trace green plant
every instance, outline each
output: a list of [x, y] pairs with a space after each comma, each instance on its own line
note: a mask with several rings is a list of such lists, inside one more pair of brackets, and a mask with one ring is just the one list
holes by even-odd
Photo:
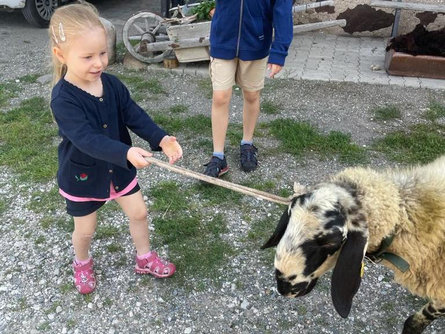
[[213, 0], [206, 0], [202, 2], [197, 6], [192, 8], [192, 14], [196, 14], [197, 16], [197, 20], [201, 21], [208, 20], [210, 17], [210, 12], [214, 7], [215, 9], [215, 1]]
[[351, 163], [366, 162], [366, 154], [365, 150], [352, 142], [349, 134], [345, 134], [337, 131], [332, 131], [326, 135], [321, 134], [318, 129], [305, 122], [299, 122], [288, 119], [278, 119], [269, 123], [271, 133], [281, 141], [283, 149], [287, 152], [296, 156], [300, 156], [304, 153], [313, 151], [326, 158], [338, 154], [340, 161]]
[[429, 105], [427, 110], [425, 111], [424, 116], [427, 119], [433, 122], [436, 121], [441, 118], [445, 117], [445, 106], [436, 101], [432, 101]]
[[[55, 176], [57, 168], [57, 150], [54, 140], [57, 136], [57, 128], [52, 118], [48, 103], [42, 97], [35, 97], [22, 102], [19, 107], [4, 113], [0, 113], [0, 149], [2, 153], [0, 156], [0, 165], [7, 165], [20, 174], [21, 178], [25, 178], [29, 181], [47, 181]], [[0, 97], [1, 95], [1, 84], [0, 86]]]
[[378, 108], [373, 111], [376, 120], [384, 121], [388, 120], [397, 119], [401, 118], [401, 113], [399, 109], [395, 106], [391, 105], [387, 106]]

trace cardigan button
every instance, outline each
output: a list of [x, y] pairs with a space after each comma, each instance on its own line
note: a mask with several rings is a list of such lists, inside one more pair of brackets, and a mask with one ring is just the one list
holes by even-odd
[[119, 188], [119, 186], [115, 186], [115, 190], [118, 190]]
[[107, 124], [103, 124], [103, 127], [104, 129], [107, 128], [108, 125]]
[[113, 170], [111, 169], [110, 168], [109, 173], [113, 173]]
[[99, 98], [99, 101], [102, 102], [103, 102], [103, 98]]

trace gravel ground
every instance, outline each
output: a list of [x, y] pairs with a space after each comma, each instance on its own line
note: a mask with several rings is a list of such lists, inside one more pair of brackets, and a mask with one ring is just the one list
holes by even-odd
[[[97, 291], [87, 297], [79, 296], [71, 285], [71, 267], [72, 252], [69, 232], [57, 228], [41, 229], [41, 219], [49, 215], [56, 219], [68, 220], [61, 201], [52, 211], [43, 213], [30, 210], [29, 205], [41, 200], [34, 192], [44, 193], [53, 189], [55, 183], [37, 184], [18, 180], [18, 175], [4, 166], [0, 172], [0, 192], [2, 200], [13, 204], [1, 214], [0, 239], [0, 333], [332, 333], [399, 333], [406, 317], [421, 307], [424, 302], [392, 282], [392, 273], [381, 266], [367, 263], [362, 285], [355, 299], [349, 319], [341, 319], [330, 302], [329, 275], [325, 275], [311, 294], [299, 299], [287, 299], [277, 294], [273, 272], [273, 260], [258, 249], [265, 240], [245, 241], [252, 223], [265, 217], [275, 217], [277, 223], [283, 207], [247, 197], [241, 199], [251, 218], [248, 223], [238, 208], [219, 206], [206, 208], [208, 216], [223, 213], [229, 230], [222, 236], [235, 251], [214, 279], [203, 279], [199, 272], [187, 275], [188, 283], [181, 286], [178, 279], [160, 280], [135, 275], [132, 270], [133, 252], [129, 235], [119, 236], [117, 241], [125, 248], [120, 256], [124, 264], [118, 265], [119, 259], [107, 251], [107, 241], [97, 239], [93, 245], [98, 281]], [[445, 101], [445, 91], [359, 84], [276, 80], [268, 82], [263, 97], [280, 105], [280, 113], [271, 115], [262, 113], [260, 123], [281, 117], [308, 121], [324, 132], [335, 130], [350, 133], [353, 141], [364, 147], [394, 129], [402, 129], [411, 124], [421, 122], [421, 114], [432, 100]], [[247, 175], [237, 169], [237, 148], [228, 145], [227, 152], [231, 171], [227, 178], [235, 183], [273, 180], [280, 189], [290, 189], [294, 181], [311, 186], [347, 166], [334, 159], [323, 160], [311, 155], [299, 158], [281, 153], [272, 153], [277, 144], [272, 138], [260, 137], [256, 143], [260, 151], [260, 169]], [[16, 80], [27, 74], [46, 74], [46, 32], [28, 27], [20, 13], [0, 13], [0, 35], [2, 39], [0, 53], [0, 81]], [[140, 104], [147, 109], [165, 109], [180, 103], [189, 107], [189, 115], [209, 115], [210, 101], [200, 87], [200, 78], [159, 73], [141, 72], [140, 77], [157, 77], [167, 93], [160, 98], [143, 100]], [[123, 5], [116, 1], [96, 1], [104, 17], [110, 18], [117, 26], [132, 13], [145, 8], [142, 1], [131, 1]], [[191, 138], [177, 134], [185, 153], [180, 165], [199, 172], [209, 153], [194, 144], [201, 135]], [[152, 166], [139, 172], [139, 180], [144, 189], [170, 179], [186, 185], [195, 182]], [[49, 97], [50, 88], [39, 83], [22, 83], [24, 89], [4, 110], [9, 110], [25, 99], [35, 96]], [[402, 107], [402, 119], [384, 123], [373, 120], [372, 108], [388, 104]], [[236, 93], [232, 102], [231, 124], [241, 124], [241, 99]], [[372, 154], [369, 164], [377, 169], [396, 165], [378, 154]], [[125, 226], [126, 220], [122, 213], [104, 217], [108, 225]], [[424, 333], [445, 333], [445, 320], [437, 320]], [[126, 73], [121, 64], [109, 68], [115, 73]], [[118, 15], [113, 6], [122, 8], [122, 16]], [[159, 250], [168, 255], [168, 244]], [[154, 199], [146, 197], [148, 207]], [[43, 235], [43, 242], [36, 242]]]

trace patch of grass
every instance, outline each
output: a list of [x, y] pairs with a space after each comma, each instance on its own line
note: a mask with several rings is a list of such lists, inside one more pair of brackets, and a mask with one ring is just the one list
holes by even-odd
[[173, 117], [168, 115], [162, 114], [152, 114], [151, 116], [155, 123], [159, 125], [162, 128], [169, 133], [176, 133], [182, 130], [183, 130], [183, 123], [181, 119], [177, 117]]
[[120, 42], [116, 44], [116, 61], [120, 63], [122, 62], [127, 51], [127, 50], [123, 42]]
[[373, 112], [375, 120], [384, 121], [396, 119], [400, 119], [401, 117], [401, 113], [399, 109], [396, 106], [392, 105], [387, 105], [389, 106], [379, 107], [371, 111]]
[[[227, 137], [232, 147], [239, 147], [240, 143], [242, 139], [243, 135], [242, 125], [238, 124], [230, 124], [230, 125], [227, 131]], [[256, 135], [256, 130], [255, 133]]]
[[17, 302], [17, 304], [15, 308], [14, 307], [14, 311], [23, 311], [30, 307], [27, 301], [26, 297], [20, 297]]
[[184, 113], [188, 111], [189, 110], [188, 106], [182, 104], [178, 104], [178, 105], [171, 106], [169, 109], [170, 112], [175, 114], [180, 113]]
[[[261, 243], [258, 246], [262, 245], [262, 243], [266, 242], [273, 233], [277, 224], [278, 224], [280, 217], [274, 214], [261, 220], [255, 220], [252, 224], [250, 229], [247, 235], [247, 240], [253, 241]], [[283, 210], [284, 212], [284, 205]]]
[[3, 82], [5, 83], [0, 83], [0, 106], [2, 106], [6, 105], [10, 98], [17, 96], [17, 92], [20, 90], [18, 85], [16, 83], [10, 82]]
[[191, 132], [195, 134], [198, 133], [211, 133], [211, 118], [207, 116], [203, 115], [194, 115], [196, 116], [189, 117], [184, 119], [183, 124], [184, 128]]
[[41, 76], [38, 74], [29, 74], [24, 76], [23, 76], [19, 78], [20, 82], [31, 83], [36, 83], [38, 78]]
[[64, 208], [65, 202], [61, 196], [58, 191], [58, 187], [55, 186], [48, 191], [49, 192], [36, 191], [32, 193], [32, 200], [28, 203], [27, 208], [37, 213], [45, 213], [57, 210], [58, 209]]
[[284, 197], [286, 198], [294, 194], [293, 190], [285, 188], [286, 189], [279, 189], [277, 193], [278, 196]]
[[199, 273], [201, 278], [215, 279], [218, 275], [220, 268], [227, 260], [226, 258], [235, 252], [220, 236], [227, 231], [226, 223], [222, 215], [216, 215], [210, 220], [204, 219], [201, 208], [191, 206], [185, 196], [191, 189], [179, 191], [178, 185], [172, 182], [164, 182], [159, 185], [152, 192], [154, 200], [153, 211], [164, 212], [152, 221], [155, 227], [154, 244], [167, 244], [169, 248], [169, 258], [173, 259], [182, 275], [174, 275], [173, 280], [181, 284], [194, 284], [192, 280], [186, 279]]
[[151, 211], [167, 213], [165, 212], [176, 212], [183, 211], [189, 209], [190, 203], [186, 197], [187, 193], [182, 189], [180, 189], [177, 183], [173, 181], [164, 181], [166, 182], [161, 182], [156, 186], [151, 188], [149, 196], [155, 199], [154, 203], [150, 208]]
[[[267, 242], [272, 235], [279, 221], [280, 217], [274, 214], [261, 220], [255, 220], [252, 224], [246, 238], [253, 248], [258, 249], [265, 243]], [[274, 248], [271, 248], [260, 251], [260, 259], [265, 263], [269, 265], [274, 262], [275, 252]]]
[[107, 239], [119, 236], [120, 232], [119, 228], [109, 225], [99, 225], [96, 230], [95, 237], [97, 239]]
[[108, 214], [114, 214], [121, 211], [121, 208], [117, 202], [113, 201], [109, 201], [105, 203], [98, 212], [98, 217], [99, 219], [107, 215]]
[[74, 327], [76, 323], [76, 321], [72, 319], [68, 319], [66, 323], [67, 329], [70, 329], [74, 328]]
[[[154, 222], [157, 236], [162, 237], [163, 243], [167, 244], [171, 247], [176, 248], [181, 247], [179, 241], [188, 239], [192, 239], [199, 235], [201, 217], [197, 215], [187, 215], [183, 217], [179, 217], [179, 215], [174, 219], [170, 218], [157, 218]], [[173, 244], [176, 242], [178, 245]]]
[[153, 120], [160, 126], [170, 133], [176, 133], [180, 131], [191, 134], [202, 133], [211, 133], [211, 121], [210, 117], [202, 115], [197, 115], [189, 117], [182, 119], [175, 117], [170, 116], [163, 114], [165, 115], [157, 115], [153, 116]]
[[338, 155], [340, 161], [350, 163], [366, 162], [366, 151], [357, 145], [351, 142], [350, 135], [336, 131], [332, 131], [327, 135], [323, 135], [313, 126], [305, 122], [299, 122], [287, 119], [278, 119], [269, 123], [270, 131], [276, 138], [280, 140], [284, 151], [299, 157], [304, 153], [315, 152], [324, 157], [328, 157]]
[[124, 248], [119, 244], [117, 243], [113, 243], [106, 246], [107, 250], [111, 253], [120, 253], [124, 252]]
[[299, 305], [298, 304], [297, 309], [298, 314], [303, 316], [307, 314], [308, 312], [307, 308], [303, 305]]
[[73, 289], [73, 284], [71, 283], [65, 283], [59, 286], [60, 293], [65, 294], [69, 292]]
[[40, 235], [40, 237], [39, 235], [35, 241], [35, 244], [38, 245], [43, 244], [46, 240], [46, 238], [44, 236]]
[[211, 138], [198, 138], [198, 139], [192, 142], [192, 147], [196, 149], [199, 149], [206, 152], [212, 152], [213, 148], [213, 143]]
[[276, 188], [276, 184], [272, 181], [268, 180], [264, 181], [265, 180], [260, 180], [257, 182], [244, 182], [242, 183], [244, 186], [252, 188], [263, 191], [272, 191]]
[[44, 321], [46, 322], [41, 323], [37, 328], [38, 331], [47, 332], [51, 329], [50, 323], [48, 321]]
[[0, 156], [0, 165], [5, 165], [10, 167], [21, 175], [20, 179], [25, 179], [28, 181], [47, 181], [55, 176], [57, 168], [57, 150], [54, 144], [54, 139], [57, 134], [57, 128], [53, 121], [47, 102], [42, 97], [36, 97], [23, 101], [19, 107], [4, 113], [0, 113], [0, 148], [2, 152]]
[[232, 207], [238, 205], [243, 195], [239, 193], [232, 190], [221, 187], [215, 186], [210, 184], [199, 182], [201, 183], [195, 183], [192, 187], [193, 193], [198, 193], [201, 200], [205, 201], [206, 205], [212, 206], [217, 205], [221, 205], [228, 206]]
[[443, 118], [445, 117], [445, 106], [436, 101], [432, 101], [428, 106], [428, 110], [424, 113], [424, 117], [429, 120], [433, 122], [437, 121], [438, 119]]
[[0, 199], [0, 214], [3, 214], [7, 209], [9, 205], [9, 202], [4, 199]]
[[148, 92], [152, 94], [165, 94], [166, 92], [162, 86], [161, 82], [156, 78], [152, 77], [147, 80], [142, 79], [136, 75], [128, 75], [116, 74], [127, 86], [133, 93], [142, 94], [145, 92]]
[[280, 110], [281, 107], [282, 106], [270, 100], [266, 100], [261, 103], [261, 111], [267, 114], [278, 114]]
[[445, 140], [443, 127], [424, 124], [417, 124], [404, 131], [396, 131], [388, 134], [383, 138], [376, 141], [374, 145], [375, 149], [384, 153], [389, 159], [403, 163], [426, 163], [431, 161], [445, 153]]
[[197, 83], [198, 89], [206, 98], [211, 99], [212, 99], [213, 95], [213, 92], [212, 83], [210, 79], [199, 79]]

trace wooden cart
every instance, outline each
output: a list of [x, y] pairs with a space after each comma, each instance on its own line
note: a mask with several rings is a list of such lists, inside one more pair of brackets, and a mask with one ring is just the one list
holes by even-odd
[[[134, 15], [128, 19], [123, 28], [123, 41], [127, 49], [131, 55], [142, 62], [151, 63], [159, 62], [174, 55], [182, 63], [209, 60], [209, 49], [210, 21], [194, 23], [193, 16], [187, 16], [187, 12], [189, 8], [200, 4], [196, 4], [180, 6], [170, 9], [178, 11], [185, 15], [181, 18], [163, 18], [151, 12], [141, 12]], [[346, 26], [346, 20], [333, 20], [331, 21], [299, 25], [295, 25], [293, 30], [295, 34], [325, 28], [337, 26]], [[314, 8], [333, 5], [334, 0], [309, 3], [305, 5], [297, 5], [293, 7], [293, 12], [299, 12]]]

